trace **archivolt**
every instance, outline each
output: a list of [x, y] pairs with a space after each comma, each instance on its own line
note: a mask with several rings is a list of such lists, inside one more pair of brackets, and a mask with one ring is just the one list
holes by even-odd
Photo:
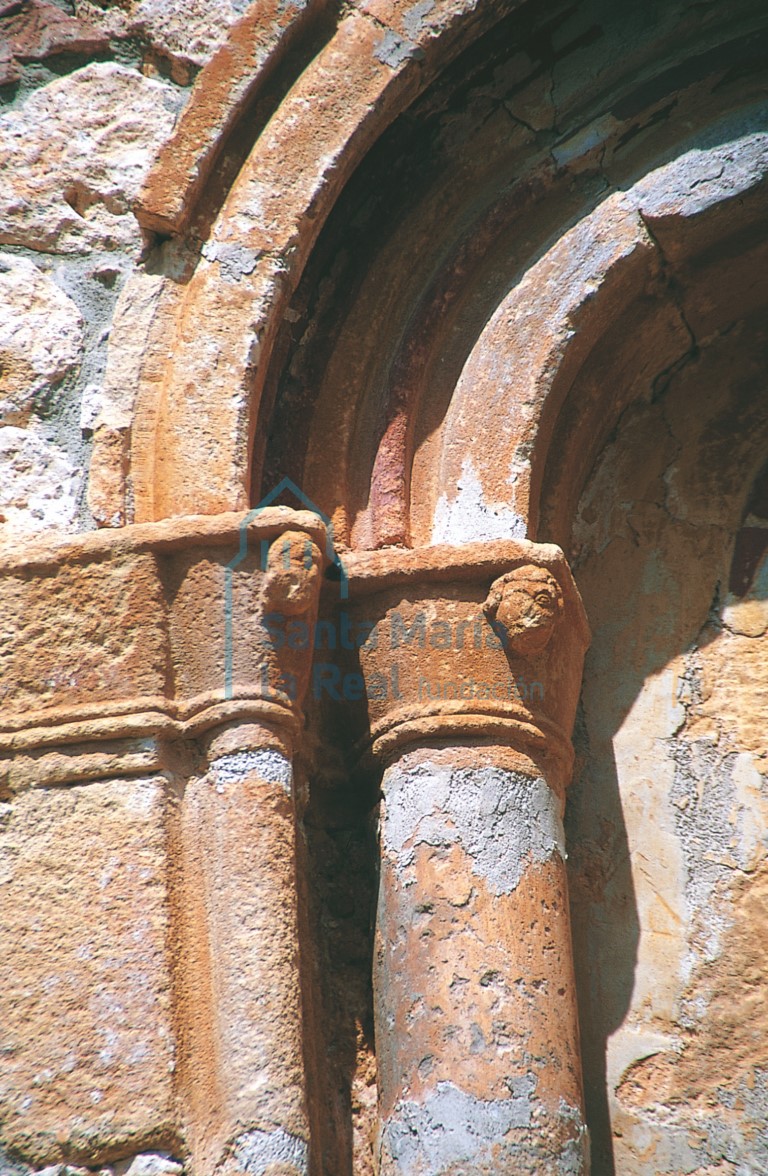
[[[269, 115], [201, 246], [196, 245], [218, 141], [221, 158], [254, 81], [220, 82], [235, 57], [231, 46], [202, 74], [179, 134], [151, 179], [138, 215], [153, 232], [176, 234], [185, 247], [157, 242], [147, 261], [162, 286], [138, 384], [131, 464], [136, 519], [237, 508], [287, 472], [335, 521], [338, 538], [363, 547], [520, 534], [565, 540], [570, 512], [598, 449], [629, 400], [653, 393], [703, 338], [765, 301], [758, 227], [765, 213], [766, 139], [756, 130], [766, 18], [755, 2], [713, 7], [694, 24], [684, 3], [648, 26], [638, 3], [616, 15], [603, 6], [456, 4], [425, 2], [410, 7], [363, 4], [341, 20]], [[265, 39], [272, 25], [253, 9], [247, 36]], [[304, 16], [292, 49], [322, 25]], [[238, 70], [267, 68], [241, 52]], [[221, 104], [211, 101], [209, 83], [217, 78]]]
[[[192, 511], [214, 512], [247, 504], [255, 415], [276, 333], [320, 228], [353, 169], [388, 124], [407, 105], [466, 37], [499, 18], [493, 0], [421, 3], [402, 13], [399, 5], [375, 1], [353, 8], [290, 87], [262, 130], [227, 195], [201, 248], [194, 231], [207, 223], [205, 176], [213, 189], [217, 160], [227, 166], [227, 149], [250, 114], [260, 87], [247, 71], [270, 71], [304, 29], [316, 39], [319, 20], [313, 25], [299, 10], [300, 29], [275, 23], [275, 14], [257, 4], [201, 75], [178, 133], [162, 156], [137, 206], [137, 215], [150, 232], [175, 235], [186, 249], [169, 249], [156, 239], [146, 267], [166, 277], [166, 289], [152, 296], [157, 315], [150, 332], [152, 343], [140, 374], [130, 464], [136, 521]], [[314, 7], [327, 18], [327, 4]], [[261, 54], [252, 45], [264, 40]]]

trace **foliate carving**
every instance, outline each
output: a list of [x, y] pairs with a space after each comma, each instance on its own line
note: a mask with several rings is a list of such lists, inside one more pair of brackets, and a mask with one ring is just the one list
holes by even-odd
[[524, 657], [539, 655], [548, 645], [565, 607], [561, 588], [552, 574], [544, 567], [528, 564], [519, 567], [495, 580], [483, 605], [484, 614], [507, 650]]

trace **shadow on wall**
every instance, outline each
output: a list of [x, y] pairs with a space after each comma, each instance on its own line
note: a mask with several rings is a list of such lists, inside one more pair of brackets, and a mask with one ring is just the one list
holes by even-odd
[[[632, 878], [628, 840], [622, 812], [617, 775], [610, 753], [595, 755], [590, 752], [588, 729], [583, 710], [580, 706], [574, 737], [577, 753], [575, 776], [569, 794], [566, 816], [566, 843], [569, 848], [569, 877], [574, 953], [579, 1009], [586, 1117], [591, 1139], [592, 1170], [595, 1176], [612, 1176], [615, 1172], [607, 1081], [606, 1054], [608, 1036], [622, 1024], [630, 1004], [640, 930]], [[594, 812], [594, 790], [600, 791], [600, 816]]]
[[[768, 408], [764, 394], [768, 339], [762, 322], [757, 318], [728, 327], [704, 344], [654, 401], [630, 405], [596, 463], [573, 520], [572, 566], [593, 628], [575, 737], [577, 760], [566, 816], [575, 960], [579, 995], [587, 1118], [592, 1140], [593, 1176], [684, 1170], [640, 1155], [622, 1134], [623, 1118], [614, 1093], [633, 1058], [606, 1063], [616, 1030], [664, 1031], [693, 1053], [716, 1012], [703, 1011], [701, 1024], [685, 1021], [686, 994], [692, 992], [685, 962], [702, 963], [695, 889], [714, 847], [685, 832], [691, 817], [675, 800], [692, 696], [687, 674], [700, 652], [723, 635], [727, 608], [745, 598], [766, 599], [765, 551], [768, 540], [768, 466], [754, 479], [768, 452]], [[715, 825], [716, 782], [699, 766], [689, 783], [708, 830]], [[649, 1157], [668, 1126], [652, 1115], [646, 1119]], [[730, 1130], [713, 1077], [710, 1105]], [[711, 1134], [698, 1162], [720, 1158]], [[645, 1105], [665, 1103], [664, 1090], [649, 1091]], [[751, 1138], [747, 1111], [733, 1129]], [[672, 1070], [681, 1054], [669, 1053]]]

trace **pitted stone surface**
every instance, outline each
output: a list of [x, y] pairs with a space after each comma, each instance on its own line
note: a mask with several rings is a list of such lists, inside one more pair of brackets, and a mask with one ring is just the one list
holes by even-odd
[[258, 261], [259, 254], [242, 246], [231, 244], [218, 244], [214, 242], [204, 244], [202, 252], [208, 261], [218, 261], [224, 281], [237, 282], [243, 277], [252, 273]]
[[80, 16], [86, 16], [90, 24], [114, 38], [140, 38], [160, 61], [169, 64], [173, 80], [183, 85], [192, 81], [197, 70], [206, 63], [225, 39], [231, 26], [245, 11], [249, 0], [128, 0], [124, 0], [118, 5], [102, 6], [94, 0], [75, 0], [75, 6]]
[[234, 1145], [234, 1155], [241, 1170], [249, 1176], [267, 1176], [274, 1166], [280, 1165], [279, 1171], [304, 1176], [308, 1171], [308, 1148], [305, 1141], [280, 1128], [270, 1131], [256, 1129], [239, 1136]]
[[75, 522], [83, 472], [72, 465], [66, 454], [55, 444], [46, 440], [38, 431], [26, 430], [11, 425], [0, 428], [0, 512], [5, 528], [0, 523], [0, 539], [19, 532], [29, 532], [54, 527], [69, 531]]
[[211, 763], [211, 771], [217, 787], [239, 782], [249, 775], [254, 775], [267, 782], [279, 784], [290, 794], [292, 779], [292, 769], [290, 761], [278, 751], [270, 749], [258, 749], [233, 752], [218, 757]]
[[5, 44], [0, 49], [0, 61], [15, 59], [15, 69], [10, 77], [0, 80], [1, 85], [20, 76], [19, 66], [23, 63], [42, 61], [63, 53], [82, 54], [98, 54], [107, 51], [109, 47], [107, 38], [93, 26], [74, 17], [49, 0], [27, 0], [23, 3], [4, 4], [0, 17], [3, 21], [2, 33]]
[[83, 348], [83, 319], [73, 301], [31, 261], [9, 254], [0, 254], [0, 424], [19, 425], [26, 423], [30, 414], [65, 376], [78, 368]]
[[386, 774], [384, 787], [388, 802], [382, 832], [383, 849], [395, 855], [401, 870], [411, 866], [418, 845], [449, 846], [458, 841], [471, 860], [473, 871], [484, 878], [492, 894], [508, 894], [516, 889], [525, 870], [533, 863], [545, 862], [554, 854], [565, 857], [564, 836], [558, 801], [544, 780], [497, 767], [451, 769], [441, 765], [422, 763], [405, 768], [391, 767]]
[[96, 249], [112, 251], [123, 248], [138, 251], [141, 235], [130, 208], [157, 147], [170, 135], [181, 97], [173, 87], [111, 62], [89, 65], [33, 93], [22, 107], [11, 110], [0, 119], [0, 170], [6, 178], [0, 197], [0, 242], [50, 252], [80, 254]]
[[32, 788], [15, 797], [10, 818], [0, 829], [0, 1033], [4, 1058], [0, 1073], [0, 1145], [40, 1167], [64, 1160], [68, 1152], [103, 1154], [106, 1145], [125, 1152], [136, 1137], [167, 1137], [173, 1120], [175, 1051], [172, 1028], [171, 979], [166, 951], [169, 922], [163, 818], [165, 780], [154, 778], [117, 780], [59, 789]]

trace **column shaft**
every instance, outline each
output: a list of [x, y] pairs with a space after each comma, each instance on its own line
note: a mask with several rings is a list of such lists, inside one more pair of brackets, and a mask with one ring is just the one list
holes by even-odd
[[[195, 1173], [236, 1176], [279, 1163], [281, 1172], [304, 1176], [308, 1169], [308, 1126], [304, 1082], [296, 872], [296, 842], [291, 758], [266, 738], [257, 745], [253, 725], [229, 731], [210, 748], [208, 772], [189, 783], [184, 803], [183, 836], [187, 872], [186, 890], [205, 919], [187, 923], [187, 955], [203, 961], [196, 971], [206, 977], [207, 1001], [192, 1025], [187, 1080], [193, 1123]], [[196, 993], [185, 994], [184, 1009], [196, 1010]]]
[[585, 1135], [581, 1118], [580, 1067], [560, 801], [540, 776], [511, 765], [503, 749], [458, 749], [408, 752], [386, 770], [381, 831], [382, 855], [374, 979], [379, 1059], [382, 1176], [418, 1176], [584, 1172]]

